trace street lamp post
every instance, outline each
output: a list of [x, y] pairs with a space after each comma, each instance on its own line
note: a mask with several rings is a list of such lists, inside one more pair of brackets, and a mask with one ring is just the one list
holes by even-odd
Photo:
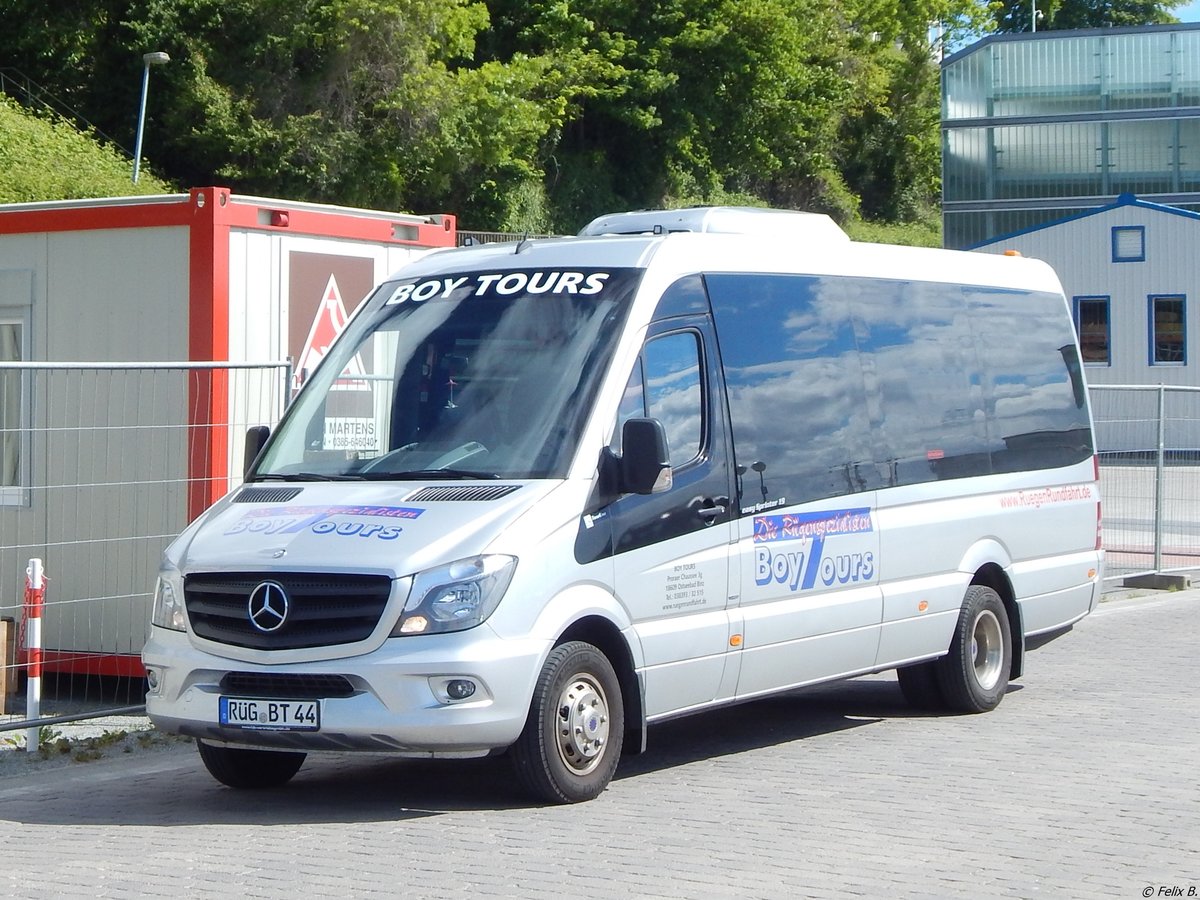
[[171, 57], [165, 52], [158, 51], [143, 54], [144, 67], [136, 139], [132, 180], [135, 185], [138, 181], [140, 166], [150, 67], [168, 63]]

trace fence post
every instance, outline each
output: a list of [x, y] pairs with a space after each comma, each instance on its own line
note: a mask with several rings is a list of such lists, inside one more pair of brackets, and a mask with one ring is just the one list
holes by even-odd
[[1157, 441], [1154, 511], [1154, 573], [1161, 573], [1163, 569], [1163, 521], [1164, 517], [1163, 500], [1165, 471], [1165, 406], [1166, 386], [1162, 384], [1158, 385]]
[[[26, 720], [36, 720], [40, 715], [42, 664], [42, 646], [41, 621], [44, 597], [44, 575], [42, 559], [32, 558], [26, 570], [25, 611], [26, 620], [27, 684]], [[35, 726], [26, 730], [26, 752], [36, 752], [39, 748], [39, 727]]]

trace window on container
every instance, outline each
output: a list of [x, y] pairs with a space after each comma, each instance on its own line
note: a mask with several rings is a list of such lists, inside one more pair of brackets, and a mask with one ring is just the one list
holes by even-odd
[[[27, 455], [27, 423], [25, 415], [26, 382], [27, 376], [23, 370], [15, 368], [0, 368], [0, 504], [7, 505], [24, 504], [27, 500], [23, 487], [24, 466]], [[24, 317], [0, 312], [0, 363], [14, 363], [23, 361], [25, 356], [25, 326]]]
[[1113, 263], [1132, 262], [1145, 262], [1145, 226], [1119, 226], [1112, 229], [1112, 259]]
[[1110, 333], [1110, 297], [1075, 297], [1074, 301], [1075, 311], [1075, 323], [1083, 364], [1111, 365]]
[[1152, 365], [1165, 364], [1186, 364], [1186, 301], [1183, 296], [1151, 296], [1149, 302], [1150, 361]]

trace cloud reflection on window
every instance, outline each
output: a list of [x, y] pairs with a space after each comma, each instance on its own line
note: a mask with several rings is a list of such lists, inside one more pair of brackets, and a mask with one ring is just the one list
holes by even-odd
[[967, 289], [951, 284], [785, 275], [716, 275], [707, 278], [721, 337], [738, 467], [762, 464], [771, 499], [792, 503], [885, 486], [1075, 462], [1091, 453], [1085, 409], [1075, 403], [1069, 363], [1060, 348], [1074, 344], [1062, 299], [1054, 295]]

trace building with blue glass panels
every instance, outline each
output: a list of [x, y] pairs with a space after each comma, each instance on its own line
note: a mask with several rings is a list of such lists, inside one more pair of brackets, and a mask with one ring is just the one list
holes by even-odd
[[1176, 25], [992, 35], [946, 58], [942, 67], [943, 187], [944, 244], [963, 249], [1112, 203], [1120, 194], [1133, 193], [1143, 200], [1200, 211], [1200, 24]]

